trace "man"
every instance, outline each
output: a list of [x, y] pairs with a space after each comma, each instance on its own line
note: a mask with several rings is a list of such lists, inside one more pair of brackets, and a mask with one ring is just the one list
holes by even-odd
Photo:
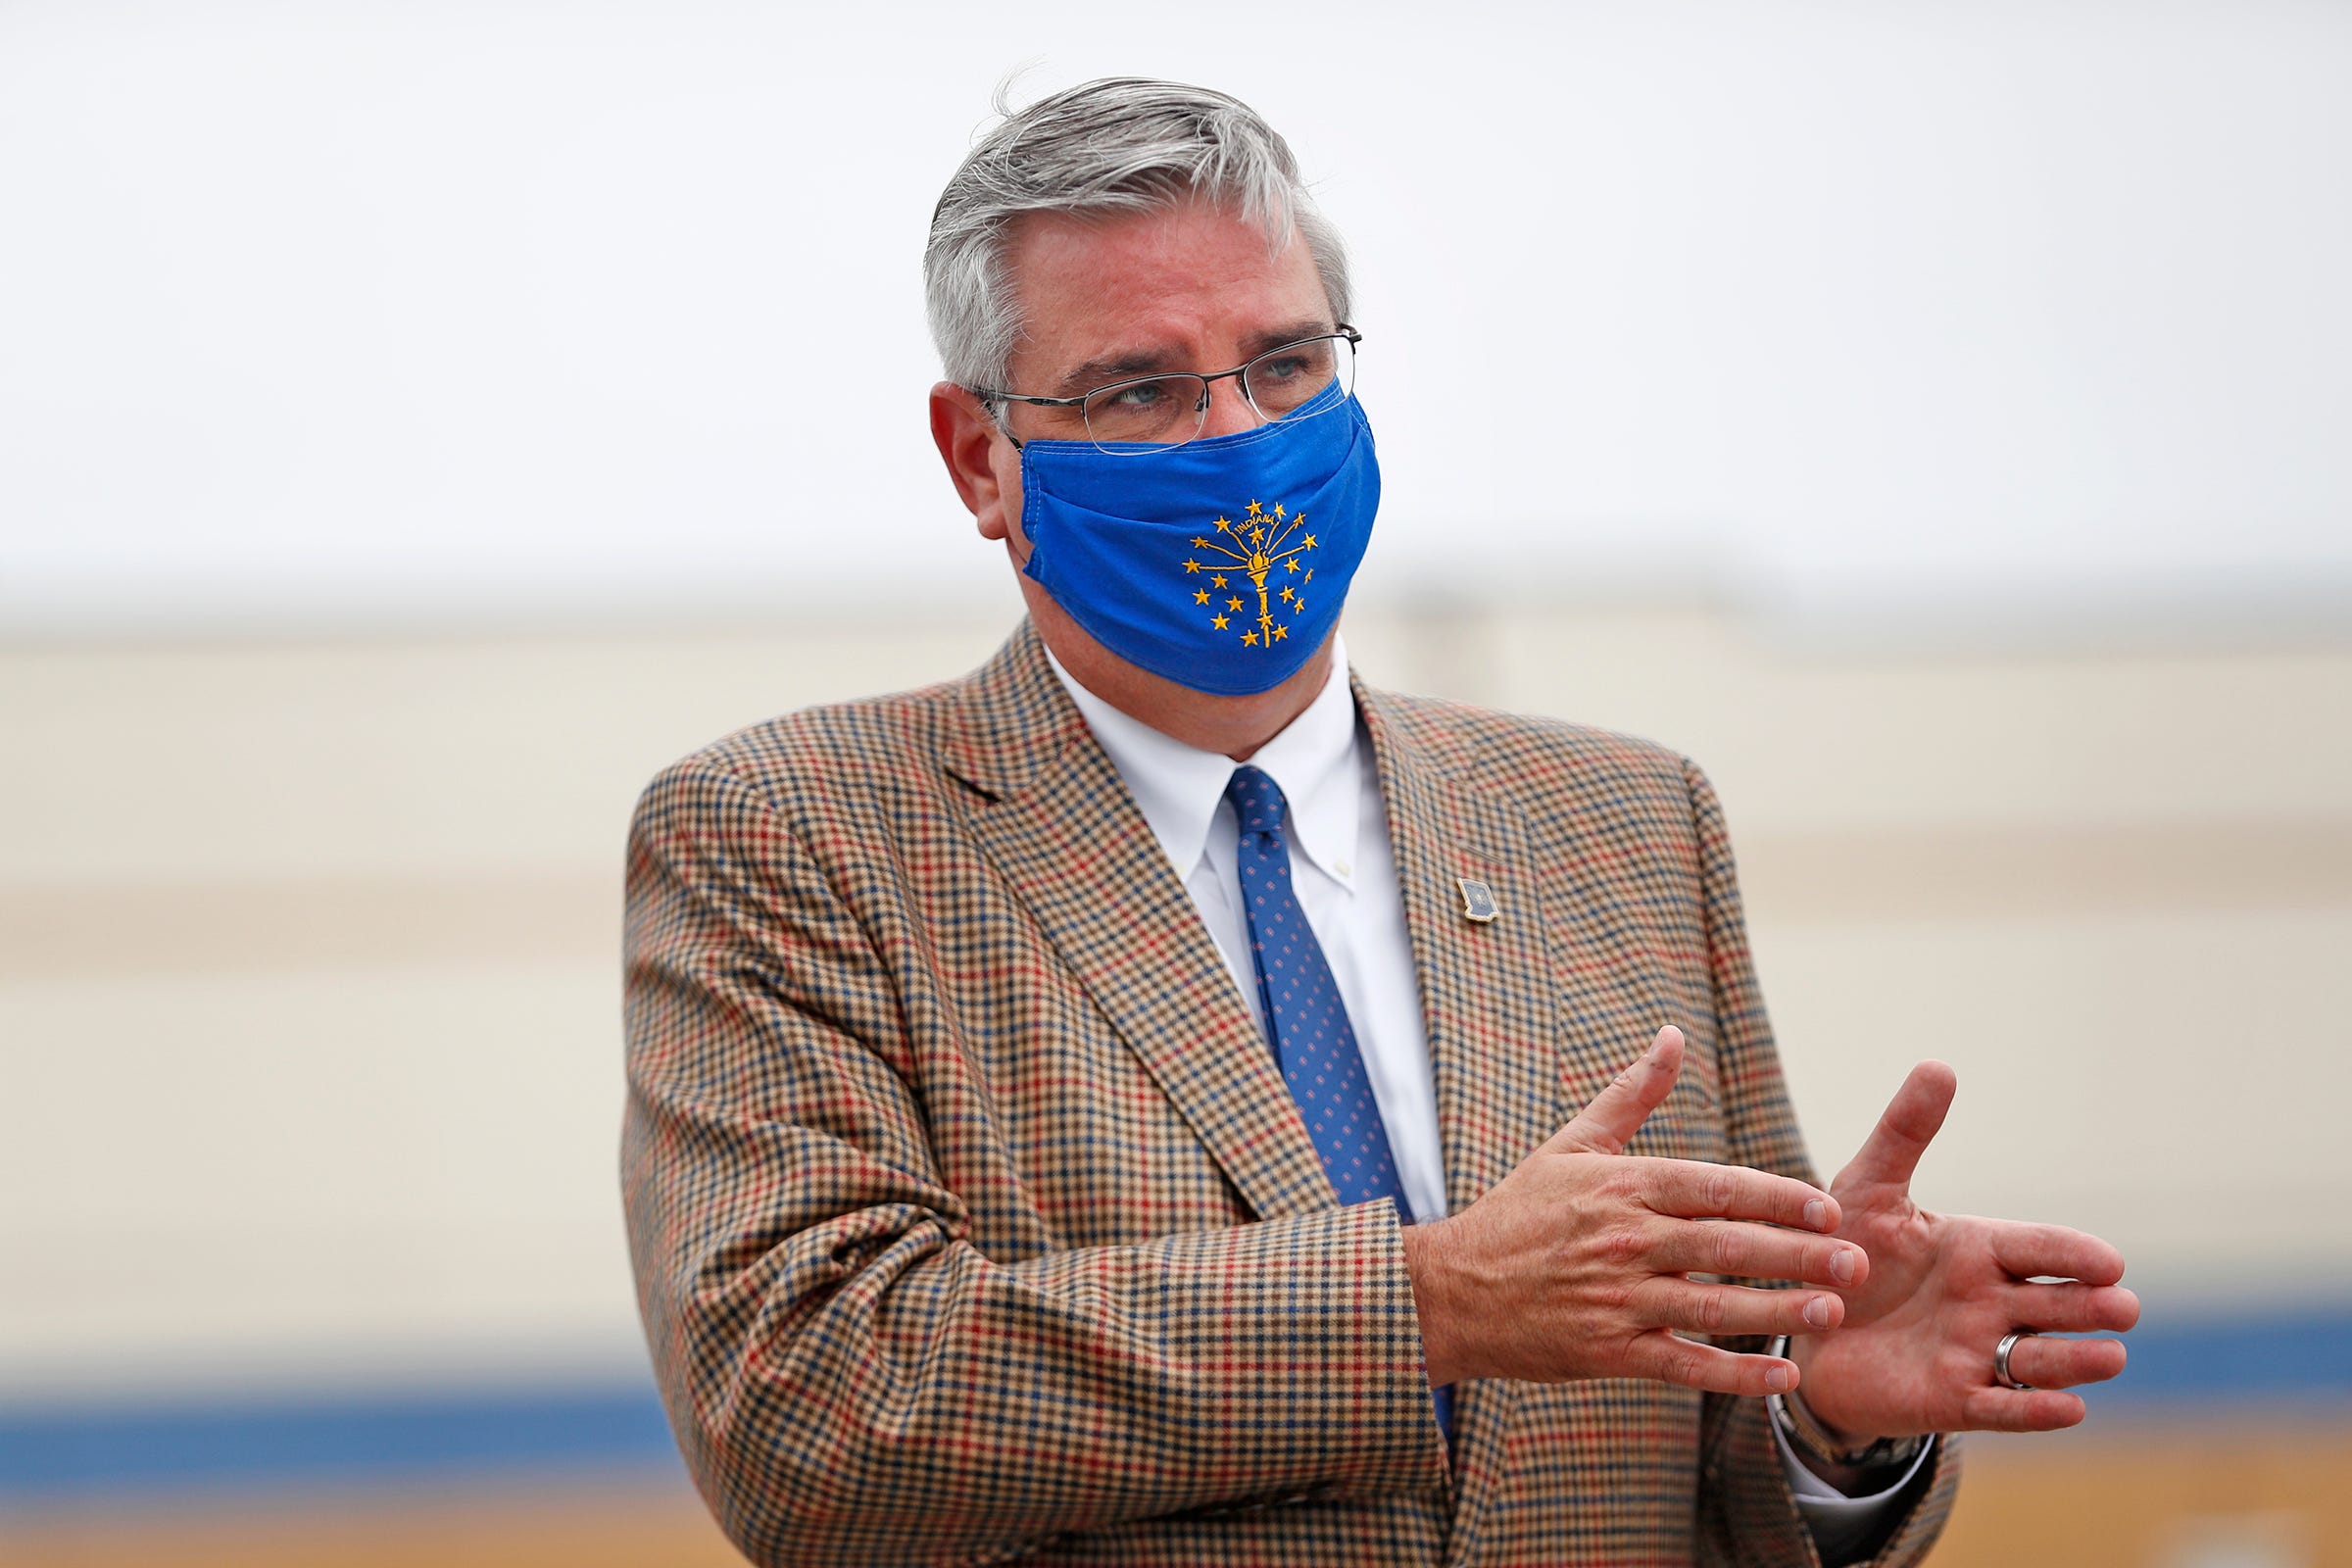
[[1811, 1184], [1751, 970], [1722, 815], [1696, 768], [1646, 742], [1374, 691], [1348, 678], [1336, 622], [1379, 497], [1342, 253], [1275, 133], [1235, 99], [1169, 83], [1111, 79], [1044, 99], [985, 137], [941, 199], [926, 263], [932, 319], [950, 377], [932, 393], [932, 431], [960, 498], [1016, 569], [1031, 617], [994, 662], [963, 681], [760, 724], [673, 765], [646, 793], [631, 839], [625, 1197], [648, 1337], [681, 1446], [720, 1523], [760, 1562], [1479, 1563], [1915, 1561], [1936, 1537], [1956, 1481], [1955, 1430], [2059, 1428], [2083, 1416], [2071, 1387], [2116, 1374], [2123, 1347], [2033, 1332], [2128, 1329], [2137, 1312], [2113, 1248], [2074, 1231], [1922, 1213], [1906, 1189], [1954, 1091], [1950, 1069], [1923, 1063], [1829, 1190]]

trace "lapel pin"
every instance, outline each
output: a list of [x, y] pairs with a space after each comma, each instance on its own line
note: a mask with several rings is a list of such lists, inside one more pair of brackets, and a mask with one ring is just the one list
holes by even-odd
[[1465, 918], [1475, 923], [1491, 923], [1498, 917], [1499, 910], [1490, 887], [1482, 881], [1460, 878], [1457, 883], [1462, 899], [1462, 913]]

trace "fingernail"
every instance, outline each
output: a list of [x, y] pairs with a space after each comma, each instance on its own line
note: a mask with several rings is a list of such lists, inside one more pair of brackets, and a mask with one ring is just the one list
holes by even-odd
[[1855, 1253], [1849, 1249], [1839, 1249], [1835, 1251], [1830, 1261], [1830, 1270], [1835, 1281], [1839, 1284], [1851, 1284], [1855, 1273]]
[[1803, 1319], [1815, 1329], [1825, 1329], [1829, 1326], [1830, 1318], [1828, 1298], [1816, 1296], [1808, 1300], [1802, 1310]]
[[1791, 1385], [1788, 1369], [1784, 1366], [1776, 1365], [1767, 1371], [1764, 1381], [1768, 1391], [1774, 1393], [1786, 1393]]
[[1805, 1202], [1803, 1213], [1807, 1224], [1811, 1227], [1818, 1229], [1824, 1226], [1827, 1220], [1827, 1207], [1825, 1200], [1815, 1199]]

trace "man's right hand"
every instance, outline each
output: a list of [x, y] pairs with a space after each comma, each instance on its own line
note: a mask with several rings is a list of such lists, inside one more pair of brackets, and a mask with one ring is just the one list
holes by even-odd
[[1683, 1061], [1684, 1036], [1669, 1025], [1642, 1055], [1554, 1136], [1464, 1212], [1402, 1232], [1432, 1385], [1478, 1376], [1551, 1382], [1605, 1377], [1641, 1378], [1754, 1396], [1794, 1387], [1797, 1368], [1786, 1358], [1739, 1354], [1678, 1337], [1677, 1330], [1712, 1335], [1804, 1334], [1838, 1326], [1843, 1303], [1834, 1291], [1767, 1290], [1692, 1281], [1695, 1272], [1851, 1289], [1870, 1266], [1860, 1248], [1826, 1239], [1840, 1223], [1837, 1200], [1805, 1183], [1740, 1166], [1622, 1155], [1621, 1151], [1673, 1087]]

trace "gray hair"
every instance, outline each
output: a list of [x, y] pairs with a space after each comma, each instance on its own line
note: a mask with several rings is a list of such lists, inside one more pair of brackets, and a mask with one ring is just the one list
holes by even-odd
[[1315, 210], [1287, 142], [1247, 104], [1212, 90], [1147, 78], [1102, 78], [1058, 92], [1012, 113], [1001, 85], [995, 106], [1004, 119], [980, 140], [950, 180], [935, 210], [924, 258], [927, 316], [948, 378], [967, 388], [1003, 390], [1009, 357], [1024, 331], [1004, 256], [1012, 222], [1026, 213], [1102, 214], [1162, 210], [1196, 194], [1210, 197], [1265, 230], [1270, 248], [1280, 250], [1297, 233], [1306, 241], [1337, 321], [1349, 318], [1349, 291], [1345, 251], [1337, 230]]

